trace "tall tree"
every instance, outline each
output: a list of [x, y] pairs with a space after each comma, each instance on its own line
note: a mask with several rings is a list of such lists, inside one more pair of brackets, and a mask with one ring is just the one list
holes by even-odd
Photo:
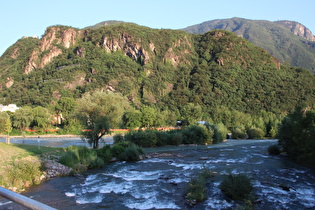
[[130, 107], [128, 99], [119, 94], [110, 92], [110, 93], [105, 92], [101, 91], [96, 91], [84, 94], [82, 98], [78, 100], [78, 105], [76, 111], [77, 115], [80, 120], [82, 124], [86, 129], [82, 133], [82, 139], [87, 140], [91, 144], [93, 148], [99, 148], [99, 141], [104, 135], [109, 133], [109, 128], [116, 128], [120, 126], [122, 122], [122, 116]]
[[31, 107], [25, 106], [26, 107], [22, 107], [14, 112], [13, 117], [13, 126], [21, 131], [22, 131], [29, 127], [31, 124], [33, 120], [33, 112]]

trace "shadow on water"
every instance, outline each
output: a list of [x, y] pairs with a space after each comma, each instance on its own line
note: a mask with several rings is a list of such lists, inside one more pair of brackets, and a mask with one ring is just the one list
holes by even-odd
[[[270, 156], [266, 153], [268, 146], [275, 144], [277, 140], [258, 140], [248, 141], [230, 140], [221, 144], [205, 146], [166, 147], [154, 148], [148, 148], [146, 152], [160, 154], [136, 163], [116, 162], [108, 165], [101, 169], [88, 171], [84, 176], [70, 177], [61, 177], [50, 180], [38, 186], [32, 187], [26, 195], [59, 209], [95, 209], [99, 208], [106, 209], [235, 209], [237, 204], [226, 199], [220, 191], [219, 186], [224, 176], [230, 173], [236, 174], [243, 173], [248, 175], [252, 180], [257, 201], [255, 209], [300, 209], [315, 208], [315, 175], [314, 171], [291, 162], [284, 157]], [[208, 185], [207, 197], [206, 201], [192, 208], [186, 206], [183, 195], [189, 181], [199, 173], [204, 167], [217, 173]], [[15, 205], [0, 205], [0, 208], [7, 209]]]

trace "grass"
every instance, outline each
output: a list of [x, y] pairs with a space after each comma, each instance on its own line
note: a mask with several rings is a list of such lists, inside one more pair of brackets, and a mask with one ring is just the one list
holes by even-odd
[[16, 144], [10, 144], [0, 143], [0, 186], [10, 189], [14, 189], [17, 191], [22, 191], [26, 187], [30, 185], [38, 183], [38, 177], [42, 174], [41, 159], [50, 154], [57, 154], [62, 152], [62, 148], [46, 147], [40, 147], [32, 145]]

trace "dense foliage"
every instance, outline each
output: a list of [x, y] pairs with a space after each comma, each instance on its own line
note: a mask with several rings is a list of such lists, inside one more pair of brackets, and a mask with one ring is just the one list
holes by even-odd
[[[252, 20], [240, 18], [231, 18], [229, 19], [222, 19], [209, 21], [182, 29], [190, 33], [202, 34], [215, 29], [224, 29], [235, 33], [239, 36], [243, 37], [258, 46], [262, 47], [281, 62], [289, 63], [290, 65], [309, 69], [313, 72], [315, 72], [315, 46], [314, 42], [307, 40], [306, 37], [299, 37], [305, 35], [313, 36], [310, 34], [304, 33], [299, 36], [295, 35], [290, 28], [286, 28], [284, 23], [289, 21], [277, 21], [273, 22], [264, 20]], [[291, 21], [294, 30], [304, 30], [303, 26]]]
[[315, 134], [315, 110], [309, 108], [303, 109], [297, 108], [295, 111], [284, 118], [280, 127], [278, 136], [279, 140], [279, 144], [282, 148], [289, 156], [291, 158], [302, 164], [308, 165], [315, 168], [315, 142], [314, 138]]
[[[124, 23], [95, 28], [80, 30], [69, 27], [59, 26], [49, 27], [41, 39], [30, 38], [22, 39], [7, 50], [0, 59], [0, 68], [1, 72], [0, 85], [2, 90], [0, 94], [0, 103], [5, 104], [13, 103], [24, 108], [11, 116], [13, 127], [22, 130], [29, 127], [44, 130], [49, 128], [47, 122], [52, 120], [44, 116], [48, 113], [62, 121], [53, 123], [64, 130], [59, 132], [72, 132], [81, 128], [79, 120], [85, 118], [84, 128], [94, 129], [99, 124], [87, 123], [91, 120], [85, 114], [78, 118], [73, 117], [76, 110], [83, 110], [85, 106], [95, 107], [92, 101], [87, 105], [85, 98], [97, 90], [114, 93], [124, 98], [131, 109], [120, 111], [117, 119], [101, 108], [92, 110], [96, 116], [103, 116], [103, 122], [109, 122], [111, 128], [147, 128], [163, 126], [174, 126], [178, 119], [186, 125], [192, 125], [200, 120], [204, 120], [215, 126], [211, 128], [214, 133], [219, 128], [231, 131], [236, 138], [245, 138], [249, 132], [258, 138], [262, 135], [273, 138], [277, 131], [277, 125], [285, 114], [299, 105], [312, 105], [315, 101], [314, 75], [304, 69], [280, 65], [264, 50], [230, 32], [219, 30], [215, 30], [199, 36], [176, 30], [160, 30]], [[70, 32], [77, 35], [69, 45], [65, 45], [65, 33]], [[173, 144], [185, 141], [182, 135], [174, 132]], [[44, 58], [55, 53], [59, 54], [45, 62]], [[31, 71], [23, 72], [27, 66], [35, 67]], [[220, 142], [223, 138], [216, 134], [214, 140]], [[99, 131], [107, 130], [107, 127], [99, 127]], [[96, 139], [100, 139], [97, 131], [94, 136], [98, 135]], [[37, 116], [42, 116], [42, 121]]]

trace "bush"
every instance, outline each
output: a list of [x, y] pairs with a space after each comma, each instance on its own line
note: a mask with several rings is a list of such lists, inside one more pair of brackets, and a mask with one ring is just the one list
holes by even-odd
[[272, 145], [268, 147], [268, 151], [269, 155], [278, 155], [282, 152], [281, 151], [278, 145]]
[[183, 141], [183, 134], [180, 132], [174, 132], [170, 137], [169, 144], [172, 145], [176, 145], [176, 146], [180, 145]]
[[151, 147], [156, 146], [157, 142], [158, 142], [157, 135], [156, 133], [159, 131], [151, 130], [140, 131], [142, 130], [139, 131], [134, 131], [128, 132], [125, 136], [125, 141], [129, 141], [134, 143], [142, 147]]
[[207, 180], [208, 178], [213, 177], [213, 173], [210, 171], [206, 169], [203, 169], [203, 170], [197, 177], [192, 179], [188, 184], [188, 186], [186, 192], [186, 202], [191, 206], [206, 200], [206, 193], [207, 187], [206, 189]]
[[111, 147], [109, 145], [105, 145], [105, 146], [97, 150], [97, 156], [101, 158], [104, 162], [105, 163], [107, 163], [111, 161], [112, 157]]
[[218, 143], [223, 142], [224, 139], [225, 141], [228, 131], [228, 130], [224, 124], [223, 123], [219, 123], [215, 125], [208, 125], [209, 129], [212, 130], [213, 130], [213, 143]]
[[7, 166], [3, 176], [0, 177], [0, 181], [1, 185], [6, 187], [7, 188], [11, 188], [13, 187], [22, 190], [31, 185], [35, 184], [39, 184], [41, 180], [39, 179], [42, 173], [42, 169], [40, 161], [20, 160], [18, 161], [14, 161], [12, 165], [13, 166]]
[[220, 186], [219, 186], [224, 195], [228, 197], [233, 200], [243, 200], [247, 198], [250, 194], [253, 188], [251, 182], [251, 181], [246, 175], [242, 174], [238, 174], [234, 175], [235, 174], [229, 174], [229, 175], [225, 177], [225, 179], [221, 182]]
[[250, 139], [259, 139], [263, 138], [265, 134], [263, 130], [259, 128], [252, 128], [247, 131], [248, 137]]
[[201, 126], [193, 125], [183, 129], [181, 132], [183, 135], [183, 144], [201, 144], [212, 143], [212, 132], [204, 126], [200, 125]]
[[112, 155], [116, 158], [121, 161], [137, 161], [141, 159], [140, 157], [144, 154], [144, 152], [141, 147], [138, 146], [131, 142], [124, 141], [116, 144], [112, 147]]
[[62, 154], [59, 160], [59, 162], [74, 169], [77, 172], [82, 172], [89, 168], [95, 168], [104, 166], [104, 161], [97, 155], [97, 151], [86, 148], [88, 147], [78, 146], [72, 146], [74, 145], [70, 146], [66, 149], [65, 153]]
[[247, 137], [247, 136], [246, 132], [242, 130], [239, 128], [234, 128], [232, 131], [232, 138], [235, 139], [246, 139]]
[[127, 147], [124, 152], [120, 154], [119, 159], [120, 160], [131, 162], [135, 161], [139, 161], [141, 159], [141, 155], [143, 155], [144, 154], [143, 149], [136, 145], [131, 145]]
[[117, 134], [113, 136], [114, 143], [118, 143], [119, 142], [124, 141], [124, 136], [121, 134]]

